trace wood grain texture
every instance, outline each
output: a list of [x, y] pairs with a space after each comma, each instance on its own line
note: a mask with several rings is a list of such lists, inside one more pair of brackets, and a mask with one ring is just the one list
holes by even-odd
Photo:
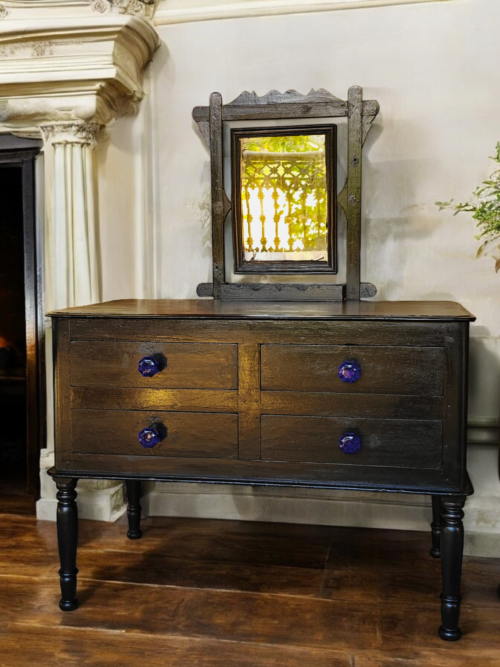
[[[355, 419], [335, 417], [279, 416], [266, 415], [261, 417], [261, 460], [281, 461], [312, 462], [330, 464], [334, 463], [351, 467], [361, 465], [372, 466], [430, 468], [438, 469], [442, 467], [442, 424], [437, 421], [424, 421], [369, 419]], [[339, 447], [339, 440], [345, 432], [356, 432], [361, 438], [361, 450], [354, 454], [345, 454]]]
[[458, 303], [447, 301], [385, 301], [342, 303], [255, 303], [251, 302], [237, 303], [212, 300], [161, 300], [138, 300], [133, 299], [112, 301], [80, 307], [68, 308], [50, 312], [49, 316], [70, 317], [142, 318], [249, 319], [346, 320], [431, 320], [446, 321], [465, 320], [472, 321], [476, 318]]
[[[71, 448], [74, 453], [112, 454], [122, 456], [167, 457], [236, 458], [238, 454], [238, 415], [220, 414], [156, 412], [90, 410], [72, 410], [73, 435]], [[138, 433], [143, 429], [160, 422], [167, 430], [167, 434], [161, 442], [151, 449], [143, 448], [138, 441]]]
[[[283, 301], [287, 302], [304, 301], [342, 301], [344, 297], [344, 286], [340, 284], [331, 285], [323, 284], [301, 284], [285, 283], [281, 284], [259, 283], [235, 283], [221, 285], [221, 299], [235, 301]], [[213, 283], [200, 283], [197, 288], [197, 295], [201, 297], [213, 297]]]
[[459, 326], [455, 326], [453, 335], [446, 338], [445, 343], [446, 362], [445, 367], [445, 408], [443, 416], [449, 426], [443, 453], [445, 465], [457, 479], [461, 478], [463, 484], [466, 476], [467, 436], [467, 414], [469, 359], [469, 323], [463, 323]]
[[[252, 104], [224, 105], [222, 115], [223, 121], [253, 120], [278, 120], [283, 119], [344, 117], [348, 115], [347, 106], [345, 102], [338, 103], [334, 102], [319, 102], [313, 105], [307, 102], [300, 104], [293, 102], [273, 105], [254, 105]], [[195, 120], [203, 122], [206, 115], [206, 111], [197, 111], [197, 109], [204, 109], [204, 107], [197, 107], [195, 110]]]
[[298, 391], [262, 391], [261, 396], [261, 414], [310, 415], [325, 416], [379, 418], [412, 419], [417, 415], [422, 419], [431, 420], [441, 420], [443, 415], [443, 401], [442, 397], [422, 396], [411, 396], [366, 394], [366, 395], [343, 393], [338, 394]]
[[2, 514], [25, 515], [36, 516], [36, 502], [34, 497], [27, 492], [24, 480], [12, 480], [0, 479], [0, 506]]
[[[204, 349], [217, 342], [212, 349], [239, 350], [240, 390], [176, 390], [115, 387], [73, 387], [69, 397], [80, 422], [78, 440], [89, 444], [72, 447], [70, 438], [63, 439], [58, 447], [57, 469], [63, 475], [128, 478], [159, 479], [247, 484], [308, 485], [318, 488], [354, 488], [404, 490], [410, 492], [468, 493], [463, 464], [464, 440], [456, 439], [456, 415], [465, 409], [454, 388], [459, 380], [463, 356], [447, 356], [446, 380], [442, 377], [446, 349], [466, 336], [467, 321], [403, 320], [339, 320], [281, 319], [249, 320], [190, 319], [173, 317], [153, 318], [70, 318], [74, 349], [86, 350], [96, 340], [104, 358], [107, 350], [137, 350], [149, 340], [148, 352], [161, 341], [175, 349], [196, 349], [201, 340]], [[287, 464], [270, 460], [260, 461], [259, 415], [351, 419], [387, 419], [394, 425], [400, 420], [440, 424], [439, 449], [435, 449], [436, 433], [421, 433], [423, 444], [410, 439], [415, 469], [406, 468], [400, 476], [393, 473], [394, 460], [372, 458], [368, 465], [345, 465], [345, 458], [323, 467], [324, 453], [310, 462], [300, 462], [295, 451]], [[202, 434], [192, 422], [184, 433], [199, 438], [194, 451], [188, 441], [165, 456], [138, 450], [137, 433], [157, 417], [156, 411], [188, 420], [193, 412], [209, 421], [232, 414], [239, 432], [221, 452], [216, 427], [207, 429], [214, 436], [200, 445]], [[362, 364], [362, 379], [352, 384], [343, 384], [336, 375], [339, 363], [353, 357]], [[82, 414], [104, 414], [109, 411], [114, 428], [106, 430], [105, 450], [99, 440], [99, 428], [88, 429]], [[125, 413], [133, 425], [122, 444], [108, 447], [117, 432], [122, 437], [120, 418]], [[407, 440], [402, 425], [397, 433], [401, 441]], [[77, 364], [83, 365], [88, 354], [81, 353]], [[262, 345], [262, 379], [258, 371]], [[111, 385], [121, 383], [118, 371]], [[290, 398], [291, 390], [305, 397]], [[443, 414], [444, 403], [454, 407]], [[260, 390], [264, 390], [264, 402], [260, 405]], [[430, 395], [436, 402], [422, 400]], [[338, 400], [331, 399], [338, 391]]]
[[[442, 396], [443, 392], [444, 363], [445, 357], [443, 348], [423, 348], [370, 346], [286, 345], [262, 345], [261, 381], [263, 390], [282, 390], [346, 393], [378, 393], [385, 394]], [[361, 367], [361, 377], [353, 383], [343, 382], [338, 376], [338, 368], [346, 360], [354, 361]]]
[[72, 472], [80, 478], [126, 479], [135, 478], [163, 481], [177, 481], [307, 488], [379, 491], [395, 491], [430, 495], [437, 494], [443, 495], [463, 493], [470, 495], [472, 491], [459, 485], [458, 481], [447, 470], [424, 468], [405, 468], [389, 466], [369, 466], [315, 463], [272, 461], [246, 461], [242, 460], [176, 457], [133, 456], [121, 457], [114, 454], [76, 454], [72, 456]]
[[[238, 385], [237, 374], [238, 354], [237, 345], [175, 343], [162, 345], [145, 342], [139, 343], [116, 343], [92, 341], [93, 342], [73, 342], [70, 347], [71, 381], [72, 386], [159, 388], [174, 389], [236, 389]], [[160, 355], [165, 366], [161, 371], [152, 377], [143, 377], [138, 371], [138, 363], [144, 355]]]
[[459, 325], [453, 322], [401, 322], [395, 327], [393, 321], [351, 321], [339, 320], [331, 321], [290, 319], [292, 320], [242, 321], [231, 320], [221, 321], [170, 319], [127, 319], [124, 327], [120, 319], [110, 318], [71, 319], [71, 340], [132, 341], [142, 341], [146, 338], [153, 342], [201, 342], [251, 344], [257, 340], [263, 344], [300, 344], [305, 341], [309, 344], [356, 345], [378, 345], [422, 347], [426, 346], [437, 347], [443, 346], [447, 337], [453, 338]]
[[57, 610], [58, 589], [56, 573], [57, 549], [54, 524], [25, 517], [2, 517], [0, 522], [0, 537], [4, 546], [0, 553], [0, 664], [10, 667], [30, 667], [34, 664], [53, 667], [100, 667], [104, 665], [134, 667], [145, 662], [152, 667], [180, 667], [184, 665], [247, 667], [498, 667], [500, 624], [494, 581], [500, 581], [500, 559], [465, 558], [463, 570], [463, 641], [458, 644], [445, 644], [436, 636], [440, 610], [429, 599], [438, 596], [440, 589], [439, 563], [427, 557], [428, 533], [225, 521], [157, 518], [143, 521], [144, 539], [131, 543], [125, 536], [125, 517], [118, 525], [81, 520], [79, 559], [81, 608], [68, 616]]
[[222, 96], [218, 93], [213, 93], [210, 97], [209, 127], [210, 139], [211, 198], [212, 225], [213, 287], [213, 295], [215, 299], [220, 299], [220, 285], [225, 282], [224, 257], [224, 223], [225, 215], [224, 210], [225, 206], [223, 172], [223, 144], [222, 121]]
[[348, 301], [355, 301], [360, 299], [360, 262], [361, 240], [361, 202], [362, 180], [362, 118], [363, 114], [362, 89], [358, 86], [352, 86], [348, 92], [348, 158], [347, 181], [347, 206], [345, 211], [347, 220], [346, 237], [346, 297]]
[[260, 402], [261, 398], [260, 385], [260, 345], [239, 345], [239, 390], [238, 394], [239, 408], [239, 458], [243, 460], [260, 460]]
[[83, 409], [128, 410], [164, 410], [176, 412], [238, 412], [238, 392], [234, 391], [214, 390], [170, 389], [131, 389], [80, 387], [72, 387], [71, 392], [71, 407]]
[[[285, 301], [289, 302], [318, 301], [343, 301], [345, 297], [345, 284], [326, 284], [284, 283], [280, 284], [272, 283], [236, 283], [230, 284], [226, 283], [221, 286], [221, 299], [235, 301], [243, 300], [250, 301]], [[360, 298], [371, 298], [377, 294], [377, 287], [371, 283], [360, 283]], [[197, 287], [197, 296], [202, 297], [213, 297], [213, 283], [200, 283]]]
[[69, 352], [70, 340], [70, 328], [71, 322], [67, 320], [58, 320], [53, 323], [53, 348], [54, 370], [54, 405], [55, 427], [55, 458], [56, 466], [63, 471], [71, 467], [71, 461], [66, 448], [71, 444], [72, 431], [70, 385], [70, 356]]
[[257, 106], [266, 108], [270, 105], [281, 105], [293, 103], [314, 105], [328, 103], [338, 106], [345, 107], [345, 102], [325, 89], [321, 88], [316, 90], [311, 89], [309, 93], [305, 95], [293, 89], [289, 89], [283, 93], [275, 89], [271, 90], [264, 95], [260, 96], [254, 91], [244, 91], [226, 106], [235, 107]]
[[[259, 96], [255, 93], [244, 92], [231, 103], [224, 105], [222, 115], [223, 121], [236, 120], [250, 120], [300, 118], [347, 117], [349, 112], [348, 102], [335, 97], [327, 91], [321, 89], [317, 91], [312, 90], [307, 96], [292, 90], [281, 93], [273, 91], [263, 96]], [[209, 107], [203, 106], [193, 108], [193, 118], [199, 125], [208, 122], [209, 116]], [[377, 114], [379, 107], [378, 102], [374, 100], [363, 101], [362, 114], [371, 117]]]

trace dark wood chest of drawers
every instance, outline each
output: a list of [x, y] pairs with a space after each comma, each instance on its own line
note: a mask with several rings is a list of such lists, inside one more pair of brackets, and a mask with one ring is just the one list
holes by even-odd
[[458, 304], [437, 302], [269, 303], [198, 301], [124, 301], [54, 312], [56, 392], [56, 463], [52, 472], [59, 487], [63, 609], [75, 608], [76, 567], [68, 553], [76, 552], [75, 484], [78, 478], [127, 479], [132, 536], [139, 536], [138, 509], [140, 480], [179, 480], [411, 492], [434, 496], [434, 553], [450, 552], [443, 560], [443, 639], [458, 639], [458, 592], [463, 534], [461, 520], [465, 496], [471, 492], [466, 471], [466, 439], [468, 328], [473, 317]]

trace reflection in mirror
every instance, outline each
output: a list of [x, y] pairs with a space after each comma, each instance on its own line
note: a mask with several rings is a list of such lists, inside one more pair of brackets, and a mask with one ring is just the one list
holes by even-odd
[[332, 201], [335, 195], [332, 187], [335, 182], [332, 165], [334, 126], [317, 128], [269, 130], [233, 131], [233, 181], [235, 197], [236, 251], [236, 270], [240, 272], [309, 272], [333, 271], [334, 221]]

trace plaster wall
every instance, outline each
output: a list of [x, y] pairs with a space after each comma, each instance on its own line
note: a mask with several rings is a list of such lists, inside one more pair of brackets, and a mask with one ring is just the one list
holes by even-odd
[[[487, 0], [453, 1], [294, 15], [206, 21], [157, 26], [163, 43], [149, 70], [151, 118], [148, 129], [152, 134], [153, 208], [156, 233], [157, 296], [165, 298], [195, 298], [197, 283], [210, 280], [211, 262], [208, 208], [209, 186], [209, 156], [190, 114], [194, 106], [208, 103], [209, 94], [217, 89], [227, 103], [245, 89], [265, 94], [267, 90], [294, 88], [303, 93], [320, 86], [343, 98], [351, 84], [362, 85], [365, 99], [378, 99], [382, 108], [367, 141], [364, 160], [364, 212], [362, 278], [378, 285], [378, 299], [458, 300], [478, 317], [472, 328], [470, 418], [477, 427], [497, 424], [500, 402], [500, 276], [494, 274], [492, 259], [475, 259], [474, 222], [468, 217], [438, 211], [435, 200], [466, 198], [492, 168], [488, 160], [499, 137], [500, 73], [496, 64], [499, 50], [496, 27], [500, 20], [500, 6]], [[145, 500], [150, 513], [335, 523], [424, 529], [429, 519], [428, 500], [317, 493], [247, 489], [162, 485], [154, 487]], [[469, 466], [477, 494], [469, 503], [469, 550], [487, 551], [500, 546], [500, 505], [496, 437], [479, 435], [487, 444], [470, 444]]]

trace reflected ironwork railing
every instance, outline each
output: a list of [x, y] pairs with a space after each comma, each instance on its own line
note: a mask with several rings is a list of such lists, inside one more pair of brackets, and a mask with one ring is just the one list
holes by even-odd
[[261, 259], [262, 253], [283, 253], [283, 259], [313, 259], [317, 261], [326, 259], [327, 249], [327, 187], [325, 154], [323, 150], [289, 153], [243, 150], [241, 156], [241, 169], [243, 237], [246, 260]]

